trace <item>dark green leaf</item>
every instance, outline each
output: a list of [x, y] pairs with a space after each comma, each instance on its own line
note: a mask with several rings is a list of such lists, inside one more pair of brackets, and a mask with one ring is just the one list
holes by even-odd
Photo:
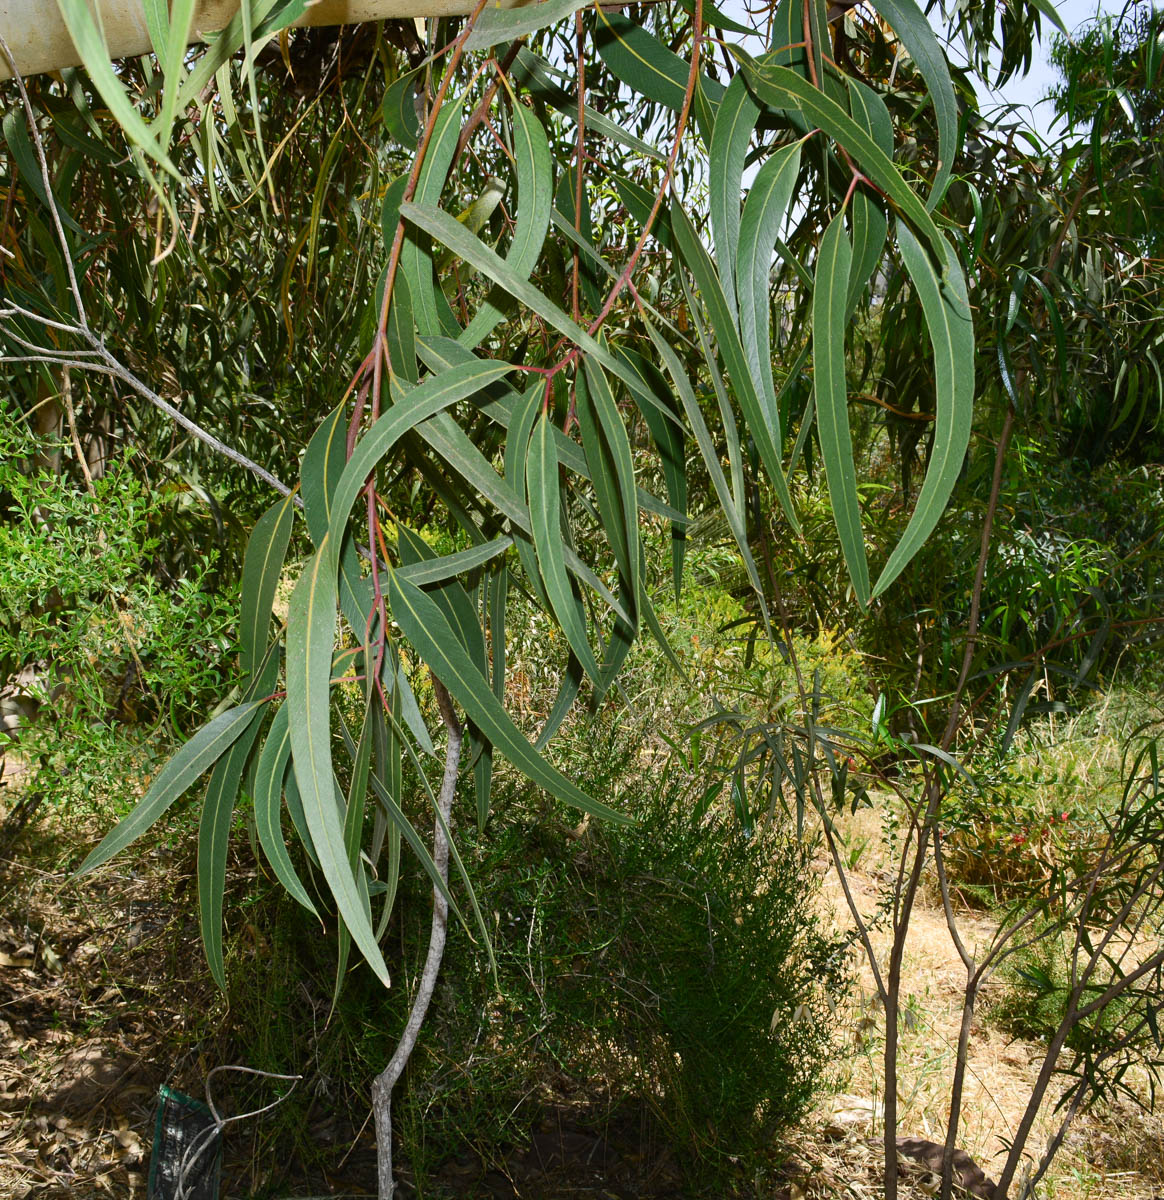
[[193, 782], [216, 762], [244, 732], [265, 700], [253, 700], [228, 710], [206, 724], [168, 761], [132, 812], [117, 825], [86, 858], [76, 873], [82, 875], [103, 864], [146, 832], [171, 804], [185, 792]]

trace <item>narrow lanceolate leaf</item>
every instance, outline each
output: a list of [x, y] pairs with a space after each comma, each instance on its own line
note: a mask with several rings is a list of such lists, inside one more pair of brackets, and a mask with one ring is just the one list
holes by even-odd
[[548, 414], [543, 413], [534, 429], [530, 441], [526, 472], [529, 503], [537, 561], [550, 604], [571, 648], [592, 679], [597, 683], [599, 670], [587, 639], [584, 609], [566, 573], [559, 496], [559, 464]]
[[[519, 276], [528, 277], [536, 264], [549, 227], [553, 196], [552, 164], [545, 127], [532, 111], [517, 100], [512, 104], [514, 153], [518, 179], [518, 196], [514, 235], [505, 260]], [[502, 289], [498, 288], [497, 294], [488, 297], [458, 340], [463, 345], [471, 348], [480, 344], [504, 317], [506, 307], [511, 307]]]
[[502, 554], [513, 544], [513, 538], [502, 536], [465, 550], [415, 563], [398, 568], [401, 575], [418, 586], [425, 586], [458, 577], [474, 570]]
[[336, 486], [328, 531], [335, 539], [342, 531], [352, 507], [367, 478], [404, 432], [413, 429], [450, 405], [468, 397], [514, 369], [510, 364], [493, 360], [475, 359], [463, 365], [453, 367], [440, 375], [429, 379], [408, 393], [375, 422], [356, 446]]
[[[680, 595], [683, 563], [686, 546], [686, 511], [687, 507], [686, 442], [684, 431], [673, 411], [674, 393], [657, 367], [632, 351], [620, 349], [619, 354], [639, 374], [644, 386], [654, 393], [658, 407], [642, 404], [638, 406], [659, 454], [669, 501], [681, 520], [672, 522], [672, 573], [676, 598]], [[666, 408], [667, 416], [663, 415], [660, 408]]]
[[588, 384], [578, 396], [579, 418], [587, 457], [603, 523], [615, 549], [620, 571], [635, 593], [631, 598], [632, 612], [637, 604], [639, 560], [639, 541], [638, 514], [632, 450], [627, 432], [608, 382], [600, 366], [589, 359], [583, 359], [583, 375]]
[[772, 372], [770, 344], [770, 279], [773, 251], [788, 209], [799, 169], [801, 144], [797, 142], [773, 154], [760, 169], [748, 194], [740, 227], [738, 279], [740, 333], [751, 373], [758, 384], [777, 446], [782, 448], [783, 434]]
[[336, 555], [332, 554], [329, 532], [305, 570], [291, 599], [287, 640], [287, 707], [290, 725], [293, 763], [303, 817], [322, 872], [337, 903], [339, 914], [357, 947], [386, 987], [389, 983], [388, 970], [375, 939], [355, 877], [349, 865], [334, 785], [330, 737], [330, 667], [336, 632]]
[[249, 680], [255, 669], [265, 656], [273, 603], [289, 540], [294, 517], [293, 496], [289, 496], [275, 503], [257, 522], [248, 542], [242, 571], [240, 631], [240, 664], [244, 679]]
[[[547, 60], [523, 46], [519, 51], [512, 69], [512, 79], [539, 99], [572, 118], [577, 115], [577, 98], [558, 84], [567, 78], [565, 74], [551, 66]], [[584, 118], [587, 131], [596, 136], [609, 139], [634, 151], [661, 162], [665, 157], [658, 149], [630, 133], [591, 106], [584, 105]]]
[[196, 7], [196, 0], [174, 0], [167, 14], [165, 10], [165, 0], [150, 0], [150, 5], [162, 19], [156, 24], [166, 24], [165, 40], [161, 43], [154, 41], [155, 50], [162, 66], [164, 81], [163, 106], [160, 118], [162, 137], [168, 139], [178, 108], [181, 85], [184, 74], [183, 66]]
[[771, 421], [762, 403], [741, 342], [739, 330], [731, 314], [718, 276], [707, 252], [678, 201], [672, 202], [671, 217], [683, 263], [692, 273], [708, 311], [715, 336], [749, 432], [758, 450], [766, 472], [792, 528], [799, 533], [799, 525], [784, 476], [779, 440], [780, 431]]
[[12, 108], [3, 118], [2, 130], [12, 161], [17, 167], [24, 187], [40, 200], [51, 213], [55, 209], [65, 227], [82, 237], [86, 236], [84, 231], [56, 196], [50, 197], [44, 186], [43, 178], [28, 131], [24, 113], [21, 109]]
[[488, 682], [458, 644], [440, 610], [424, 592], [393, 574], [389, 576], [388, 591], [392, 614], [408, 640], [481, 731], [512, 764], [532, 781], [573, 807], [619, 823], [629, 823], [629, 818], [594, 800], [548, 763], [531, 747], [495, 696]]
[[254, 810], [256, 828], [261, 847], [276, 877], [290, 895], [314, 915], [318, 914], [293, 865], [282, 834], [280, 815], [283, 786], [290, 758], [290, 737], [287, 706], [282, 706], [275, 715], [260, 755], [255, 781]]
[[[425, 241], [414, 234], [406, 238], [400, 258], [400, 269], [408, 279], [417, 327], [422, 336], [432, 336], [447, 332], [441, 311], [448, 311], [448, 303], [435, 280], [433, 253]], [[461, 126], [463, 96], [445, 102], [436, 120], [414, 195], [415, 203], [436, 205], [439, 201], [449, 169], [452, 164]]]
[[846, 320], [851, 319], [869, 282], [882, 258], [888, 227], [887, 219], [877, 203], [867, 195], [863, 188], [858, 188], [850, 200], [849, 215], [853, 246], [853, 257], [846, 302]]
[[[888, 225], [887, 219], [879, 204], [871, 198], [865, 186], [859, 186], [852, 195], [849, 206], [850, 231], [853, 245], [853, 256], [846, 307], [846, 320], [851, 318], [883, 254]], [[869, 87], [854, 78], [848, 78], [852, 117], [867, 130], [881, 149], [892, 158], [894, 138], [892, 122], [883, 99]]]
[[651, 324], [647, 323], [647, 330], [671, 378], [687, 416], [714, 489], [740, 553], [751, 584], [763, 604], [763, 589], [747, 538], [746, 529], [738, 514], [719, 460], [719, 456], [682, 363], [678, 356]]
[[754, 60], [734, 46], [732, 51], [740, 61], [750, 86], [761, 101], [779, 109], [800, 109], [811, 124], [818, 126], [847, 151], [861, 169], [887, 196], [934, 249], [935, 254], [942, 254], [942, 236], [930, 213], [917, 195], [908, 185], [890, 158], [867, 132], [838, 104], [792, 70], [763, 59]]
[[957, 151], [958, 109], [946, 59], [928, 19], [913, 0], [877, 0], [877, 12], [888, 21], [912, 58], [928, 88], [937, 121], [938, 145], [938, 166], [926, 207], [932, 211], [941, 201], [949, 184], [952, 167]]
[[187, 789], [224, 754], [243, 733], [265, 700], [257, 700], [242, 704], [219, 715], [205, 725], [168, 761], [134, 810], [117, 825], [86, 858], [76, 874], [84, 874], [103, 864], [146, 832]]
[[[660, 43], [658, 39], [620, 13], [599, 7], [597, 12], [595, 41], [601, 56], [615, 76], [643, 96], [677, 111], [683, 106], [690, 72], [690, 63]], [[710, 121], [724, 94], [725, 87], [701, 72], [697, 79], [698, 89], [695, 110], [710, 132]]]
[[[226, 863], [232, 819], [243, 772], [261, 727], [262, 713], [256, 709], [250, 723], [213, 768], [200, 815], [197, 872], [201, 935], [212, 976], [224, 991], [226, 983], [222, 946], [222, 921], [226, 874]], [[265, 685], [272, 686], [277, 672], [277, 660], [271, 657]]]
[[934, 370], [936, 401], [933, 442], [928, 469], [909, 524], [877, 580], [874, 595], [880, 595], [898, 575], [934, 529], [953, 490], [962, 467], [970, 438], [974, 395], [974, 346], [973, 327], [964, 274], [952, 245], [944, 243], [940, 277], [926, 250], [908, 229], [899, 225], [896, 236], [903, 260], [921, 304], [934, 351]]
[[819, 249], [813, 303], [813, 351], [818, 431], [834, 520], [857, 600], [863, 607], [869, 602], [870, 590], [847, 406], [848, 402], [845, 369], [845, 313], [852, 254], [841, 213], [835, 216], [825, 233]]
[[410, 202], [401, 203], [401, 213], [405, 218], [433, 236], [466, 262], [502, 286], [523, 305], [534, 312], [585, 352], [600, 361], [602, 365], [650, 404], [658, 403], [636, 373], [567, 315], [559, 305], [550, 300], [526, 279], [521, 278], [499, 255], [464, 228], [460, 222], [441, 210]]
[[375, 423], [357, 445], [333, 491], [328, 529], [293, 593], [289, 613], [287, 643], [287, 693], [294, 771], [306, 824], [322, 870], [354, 942], [386, 986], [389, 978], [347, 856], [334, 791], [329, 719], [331, 663], [336, 631], [339, 549], [350, 512], [365, 480], [406, 431], [510, 370], [509, 365], [474, 361], [425, 382], [399, 401]]
[[72, 41], [93, 83], [131, 143], [154, 160], [169, 174], [179, 180], [181, 176], [156, 138], [154, 130], [143, 120], [113, 68], [105, 40], [95, 21], [87, 0], [57, 0], [61, 14]]
[[743, 191], [742, 178], [749, 141], [762, 109], [749, 92], [743, 76], [737, 73], [729, 85], [717, 113], [710, 144], [708, 168], [709, 188], [709, 211], [718, 267], [729, 306], [734, 313], [736, 308], [735, 267], [740, 230], [740, 197]]

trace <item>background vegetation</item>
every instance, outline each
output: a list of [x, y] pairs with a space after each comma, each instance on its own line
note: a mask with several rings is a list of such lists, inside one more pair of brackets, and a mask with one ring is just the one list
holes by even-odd
[[[88, 862], [109, 857], [178, 796], [173, 763], [212, 769], [207, 803], [173, 811], [150, 837], [200, 847], [193, 907], [224, 997], [185, 1042], [264, 1070], [309, 1076], [286, 1101], [267, 1161], [338, 1159], [316, 1123], [324, 1094], [352, 1144], [423, 975], [440, 845], [427, 834], [446, 752], [457, 789], [449, 949], [396, 1114], [405, 1183], [439, 1194], [469, 1151], [478, 1184], [555, 1121], [612, 1146], [664, 1145], [679, 1165], [633, 1186], [752, 1191], [774, 1134], [786, 1135], [829, 1081], [821, 1071], [861, 942], [883, 984], [887, 1148], [895, 1135], [896, 1033], [908, 1020], [894, 987], [917, 887], [949, 912], [987, 911], [996, 923], [1000, 1027], [1045, 1044], [1066, 1114], [1122, 1094], [1148, 1101], [1159, 1062], [1161, 807], [1157, 658], [1164, 587], [1160, 245], [1164, 25], [1143, 2], [1054, 42], [1064, 138], [1053, 146], [981, 112], [975, 88], [1018, 71], [1049, 23], [1046, 4], [960, 5], [947, 18], [971, 65], [955, 70], [907, 3], [829, 17], [825, 5], [778, 4], [745, 27], [700, 4], [648, 7], [492, 31], [473, 17], [281, 33], [296, 5], [254, 5], [261, 37], [239, 30], [206, 58], [165, 55], [27, 80], [35, 137], [16, 89], [6, 84], [0, 628], [6, 759], [22, 767], [0, 835], [6, 855], [56, 829], [45, 869], [72, 868], [146, 794], [147, 806]], [[356, 518], [324, 537], [343, 464], [380, 416], [451, 379], [462, 385], [443, 417], [410, 422], [368, 488], [350, 488]], [[719, 177], [738, 193], [776, 192], [760, 313], [743, 339], [746, 227], [726, 236]], [[836, 924], [821, 899], [819, 869], [861, 874], [886, 863], [875, 909]], [[880, 177], [852, 145], [820, 94], [887, 147], [894, 175]], [[975, 335], [944, 365], [932, 331], [963, 308]], [[294, 765], [274, 753], [289, 724], [246, 703], [287, 696]], [[827, 288], [822, 271], [851, 239], [862, 270]], [[719, 115], [735, 106], [756, 128], [729, 152]], [[933, 531], [894, 558], [914, 513], [932, 516]], [[300, 480], [305, 522], [270, 489]], [[1020, 1140], [998, 1194], [1022, 1194]], [[324, 745], [337, 773], [304, 771], [306, 751]], [[338, 596], [320, 619], [310, 607], [329, 571]], [[509, 765], [515, 730], [545, 756]], [[967, 967], [966, 1036], [984, 977]], [[450, 682], [463, 661], [479, 674], [481, 693]], [[207, 721], [240, 740], [205, 752]], [[252, 1191], [284, 1182], [252, 1163]], [[309, 657], [315, 620], [328, 647]]]

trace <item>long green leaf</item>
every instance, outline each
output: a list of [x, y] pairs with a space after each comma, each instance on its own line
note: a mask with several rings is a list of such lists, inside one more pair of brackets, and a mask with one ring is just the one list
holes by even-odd
[[400, 575], [420, 587], [448, 580], [474, 570], [502, 554], [513, 544], [513, 538], [502, 536], [471, 548], [398, 568]]
[[12, 108], [3, 118], [2, 129], [12, 160], [20, 174], [23, 184], [51, 213], [55, 208], [64, 226], [72, 232], [84, 237], [84, 230], [55, 195], [51, 198], [45, 189], [40, 167], [30, 138], [22, 109]]
[[[178, 105], [180, 110], [197, 101], [202, 91], [223, 65], [227, 63], [246, 41], [241, 11], [236, 12], [227, 26], [207, 38], [209, 44], [207, 49], [193, 66], [182, 84]], [[290, 26], [305, 13], [310, 0], [251, 0], [249, 14], [254, 43], [259, 43]]]
[[267, 700], [256, 700], [241, 704], [215, 717], [192, 736], [166, 764], [138, 804], [99, 844], [86, 858], [76, 874], [84, 875], [106, 862], [146, 832], [193, 783], [228, 751], [249, 725], [257, 710]]
[[[245, 766], [261, 728], [262, 712], [255, 710], [249, 724], [213, 768], [200, 814], [197, 868], [197, 877], [201, 934], [211, 974], [222, 990], [227, 990], [222, 945], [222, 919], [226, 877], [226, 863], [233, 812]], [[269, 670], [267, 687], [274, 679], [276, 670]], [[277, 660], [271, 657], [270, 664], [277, 668]]]
[[260, 755], [255, 784], [254, 805], [255, 822], [260, 844], [276, 877], [288, 893], [314, 916], [319, 916], [295, 870], [283, 838], [280, 817], [280, 800], [290, 758], [290, 733], [288, 725], [288, 711], [285, 705], [280, 707], [273, 720]]
[[761, 167], [747, 196], [739, 232], [739, 259], [737, 285], [739, 296], [740, 335], [752, 375], [758, 382], [767, 411], [767, 419], [775, 434], [776, 445], [782, 448], [783, 432], [772, 372], [770, 341], [770, 284], [773, 250], [791, 201], [792, 191], [799, 171], [801, 142], [776, 151]]
[[111, 57], [102, 32], [95, 21], [86, 0], [57, 0], [61, 15], [75, 47], [93, 83], [131, 143], [154, 160], [170, 175], [179, 181], [182, 177], [157, 139], [154, 131], [141, 117], [111, 65]]
[[584, 357], [583, 377], [587, 384], [578, 391], [577, 405], [580, 428], [602, 519], [615, 551], [620, 570], [631, 592], [631, 611], [636, 611], [639, 582], [639, 528], [633, 457], [630, 441], [606, 377], [600, 365]]
[[[565, 80], [565, 75], [551, 66], [545, 59], [523, 46], [519, 51], [511, 72], [515, 81], [529, 89], [538, 98], [569, 117], [577, 117], [577, 98], [558, 84], [557, 80]], [[584, 117], [587, 130], [594, 135], [611, 140], [631, 150], [661, 162], [665, 156], [655, 147], [633, 135], [590, 105], [584, 105]]]
[[591, 678], [597, 683], [599, 670], [588, 642], [583, 608], [570, 583], [565, 566], [559, 497], [559, 465], [548, 414], [543, 413], [532, 433], [527, 462], [526, 477], [537, 562], [551, 607], [571, 648]]
[[[665, 47], [653, 36], [621, 13], [598, 7], [596, 24], [596, 43], [600, 54], [614, 75], [646, 98], [678, 111], [683, 106], [690, 69], [690, 63]], [[723, 85], [700, 73], [698, 81], [705, 105], [704, 110], [696, 109], [710, 130], [710, 121], [725, 92]]]
[[[449, 332], [441, 313], [448, 308], [448, 303], [435, 280], [433, 254], [424, 239], [413, 234], [407, 237], [400, 258], [400, 269], [408, 279], [417, 327], [423, 337]], [[454, 158], [461, 125], [462, 96], [446, 101], [437, 116], [414, 194], [414, 203], [432, 205], [438, 203]]]
[[402, 215], [423, 230], [429, 233], [458, 256], [502, 286], [523, 305], [541, 317], [585, 352], [598, 360], [603, 366], [651, 404], [658, 403], [636, 374], [533, 285], [516, 274], [504, 260], [445, 212], [406, 201], [401, 206]]
[[386, 127], [393, 138], [408, 150], [416, 150], [419, 131], [419, 118], [416, 111], [415, 98], [419, 86], [423, 84], [426, 66], [422, 64], [398, 77], [386, 90], [382, 104], [382, 113]]
[[512, 8], [503, 8], [494, 5], [485, 7], [465, 42], [465, 50], [478, 50], [519, 38], [558, 22], [589, 4], [591, 0], [535, 0], [535, 2]]
[[740, 235], [740, 201], [743, 171], [750, 138], [762, 109], [749, 92], [743, 75], [738, 73], [728, 86], [716, 117], [710, 144], [708, 167], [709, 191], [709, 212], [720, 276], [731, 311], [736, 312], [735, 266]]
[[[649, 384], [642, 358], [617, 346], [613, 351], [636, 371], [642, 389], [651, 389], [653, 401], [648, 405], [635, 398], [654, 437], [655, 420], [678, 439], [678, 448], [670, 460], [664, 455], [664, 472], [676, 463], [682, 471], [682, 426], [673, 410], [673, 401], [664, 381], [656, 370], [657, 384]], [[508, 433], [518, 407], [525, 401], [510, 388], [494, 384], [478, 396], [475, 404]], [[451, 338], [420, 339], [418, 343], [422, 357], [433, 372], [441, 371], [452, 365], [471, 360], [473, 355]], [[568, 470], [584, 479], [589, 479], [589, 468], [578, 444], [555, 428], [555, 441], [560, 462]], [[684, 510], [666, 503], [639, 486], [636, 491], [640, 508], [682, 526], [688, 522]], [[425, 423], [420, 432], [443, 458], [446, 443], [439, 437], [431, 438], [428, 432], [436, 426]], [[522, 504], [523, 519], [512, 518], [522, 528], [527, 528], [528, 513]], [[517, 494], [510, 484], [506, 494], [516, 502]], [[458, 428], [460, 437], [473, 444]], [[685, 490], [680, 492], [685, 508]]]
[[588, 796], [533, 749], [515, 725], [484, 678], [458, 644], [442, 614], [430, 597], [394, 573], [389, 576], [388, 590], [392, 613], [408, 640], [465, 711], [468, 716], [513, 765], [535, 783], [571, 806], [617, 823], [628, 824], [631, 819]]
[[292, 595], [287, 638], [287, 704], [291, 726], [293, 765], [306, 823], [323, 872], [351, 937], [379, 978], [387, 985], [388, 974], [347, 859], [334, 793], [330, 739], [330, 675], [336, 618], [338, 550], [351, 509], [369, 474], [401, 437], [423, 420], [511, 370], [507, 364], [475, 362], [451, 370], [417, 387], [379, 418], [356, 447], [334, 490], [328, 529]]
[[957, 481], [969, 442], [973, 414], [975, 362], [973, 324], [963, 272], [953, 247], [945, 243], [940, 277], [929, 256], [908, 228], [899, 225], [896, 236], [903, 260], [921, 304], [934, 351], [936, 406], [932, 448], [928, 469], [908, 526], [877, 580], [874, 597], [885, 591], [933, 531]]
[[957, 153], [958, 109], [946, 59], [928, 18], [912, 0], [876, 0], [877, 12], [887, 20], [909, 53], [926, 83], [937, 120], [938, 146], [938, 165], [927, 206], [932, 211], [942, 200], [950, 181], [952, 168]]
[[[518, 179], [518, 197], [514, 235], [505, 260], [517, 274], [528, 277], [536, 264], [549, 227], [553, 196], [552, 163], [545, 127], [525, 105], [515, 101], [512, 107], [514, 152]], [[501, 295], [488, 297], [457, 341], [469, 348], [479, 345], [505, 316], [506, 300], [503, 289], [498, 289]]]
[[813, 347], [817, 424], [833, 516], [857, 601], [864, 607], [869, 602], [870, 586], [862, 527], [849, 421], [845, 358], [846, 301], [852, 254], [841, 213], [836, 215], [825, 232], [819, 248], [813, 303]]
[[682, 363], [678, 356], [657, 331], [648, 322], [647, 330], [671, 378], [687, 416], [716, 494], [740, 553], [751, 585], [763, 603], [763, 588], [748, 541], [746, 530], [738, 514], [720, 464], [717, 451]]
[[740, 61], [750, 86], [761, 101], [779, 109], [795, 108], [803, 112], [811, 124], [818, 126], [848, 151], [859, 166], [932, 246], [936, 255], [942, 255], [942, 236], [928, 210], [875, 140], [838, 104], [792, 70], [764, 60], [754, 60], [734, 46], [732, 51]]
[[761, 401], [741, 342], [739, 329], [731, 314], [721, 283], [710, 258], [677, 199], [672, 202], [671, 217], [683, 263], [691, 271], [708, 310], [715, 336], [749, 432], [758, 450], [771, 484], [793, 530], [799, 534], [800, 528], [787, 486], [782, 465], [779, 428], [771, 423], [769, 415]]
[[240, 666], [244, 678], [248, 681], [265, 655], [273, 604], [289, 541], [294, 517], [293, 496], [289, 495], [272, 506], [257, 522], [248, 542], [243, 564], [240, 606]]

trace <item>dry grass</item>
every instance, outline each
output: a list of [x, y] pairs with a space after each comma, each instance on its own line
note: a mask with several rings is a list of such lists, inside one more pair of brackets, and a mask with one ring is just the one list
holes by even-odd
[[[899, 1134], [939, 1141], [944, 1138], [949, 1104], [949, 1086], [954, 1060], [966, 973], [953, 944], [941, 909], [932, 905], [932, 893], [920, 901], [912, 917], [904, 962], [899, 1073]], [[1055, 1200], [1153, 1200], [1164, 1195], [1164, 1118], [1129, 1105], [1117, 1111], [1095, 1112], [1080, 1117], [1042, 1185], [1042, 1194]], [[1006, 1037], [988, 1023], [992, 986], [988, 984], [974, 1016], [959, 1143], [989, 1175], [995, 1175], [1027, 1103], [1043, 1056], [1041, 1046]], [[847, 1140], [851, 1143], [880, 1132], [878, 1125], [884, 1021], [867, 962], [861, 961], [856, 990], [841, 1008], [851, 1052], [837, 1079], [837, 1086], [853, 1098], [848, 1108], [865, 1106], [865, 1118], [853, 1122]], [[860, 910], [871, 920], [889, 878], [881, 827], [882, 808], [860, 810], [844, 828], [851, 845], [867, 844], [849, 882]], [[961, 935], [970, 951], [988, 941], [996, 928], [981, 912], [962, 911], [958, 916]], [[839, 921], [849, 922], [841, 886], [831, 870], [825, 878], [824, 895]], [[1053, 1124], [1053, 1095], [1031, 1141], [1030, 1150], [1039, 1152]], [[871, 940], [879, 956], [885, 956], [889, 943], [888, 929], [875, 926]], [[817, 1115], [817, 1125], [826, 1129], [835, 1118], [827, 1104]]]

